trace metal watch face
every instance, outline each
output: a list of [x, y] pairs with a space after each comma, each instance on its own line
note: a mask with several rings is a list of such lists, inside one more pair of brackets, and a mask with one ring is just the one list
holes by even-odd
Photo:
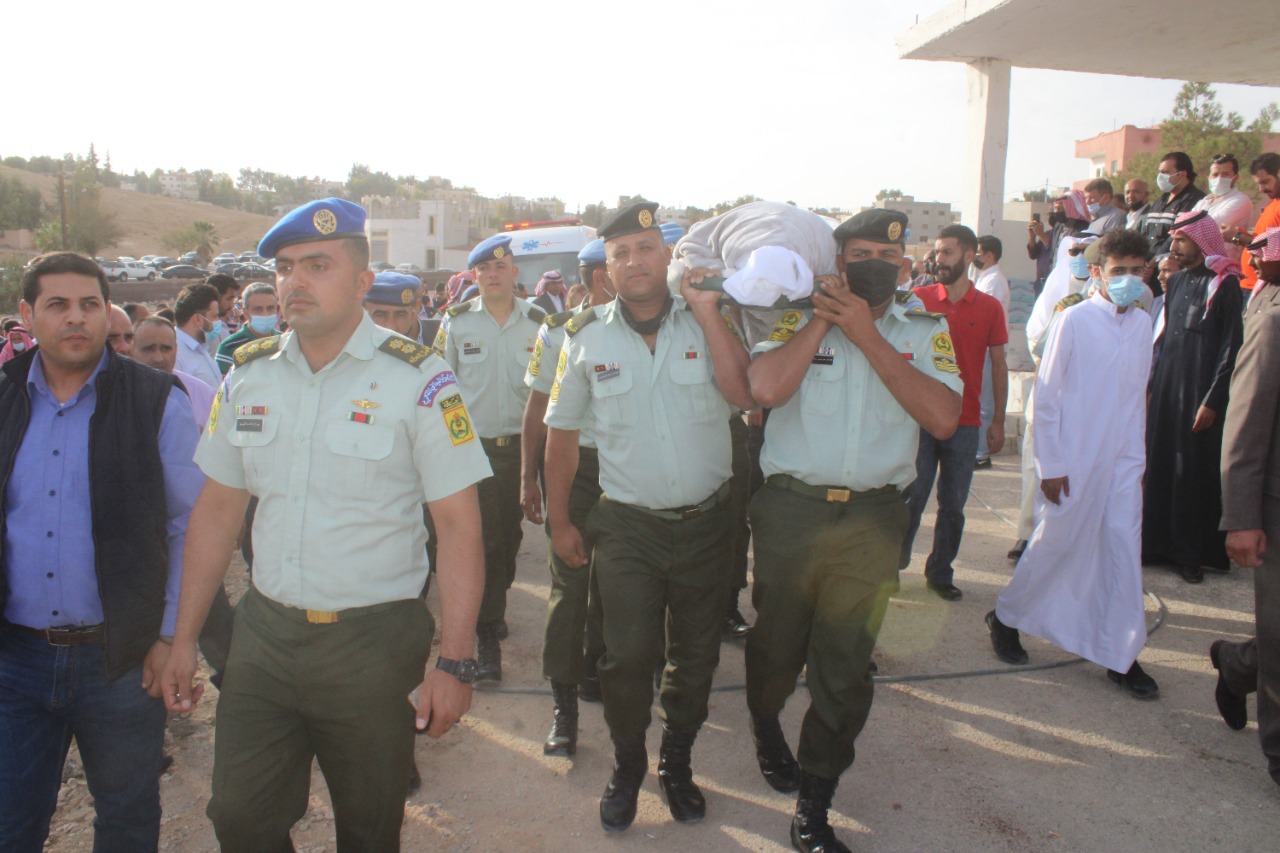
[[444, 659], [438, 659], [437, 668], [442, 669], [464, 683], [471, 683], [475, 681], [478, 674], [478, 663], [473, 659], [456, 660]]

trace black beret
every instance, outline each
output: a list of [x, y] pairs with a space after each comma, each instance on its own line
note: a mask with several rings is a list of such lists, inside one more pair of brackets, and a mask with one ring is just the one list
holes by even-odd
[[597, 236], [605, 241], [618, 237], [650, 230], [661, 230], [655, 215], [659, 205], [654, 202], [640, 202], [624, 208], [615, 213], [597, 232]]
[[841, 223], [833, 233], [838, 244], [843, 245], [847, 240], [856, 238], [881, 243], [894, 243], [905, 244], [908, 233], [908, 218], [904, 213], [894, 210], [878, 208], [871, 208], [858, 213]]

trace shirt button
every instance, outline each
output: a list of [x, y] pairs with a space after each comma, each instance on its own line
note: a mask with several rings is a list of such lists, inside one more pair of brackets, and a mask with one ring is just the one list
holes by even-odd
[[64, 416], [64, 412], [60, 410], [57, 412], [57, 416], [60, 417]]
[[52, 455], [56, 457], [60, 455], [60, 451], [56, 449], [52, 451]]
[[50, 495], [48, 496], [56, 496], [56, 490], [50, 490], [48, 494]]
[[57, 610], [53, 610], [52, 613], [53, 616], [57, 616], [59, 615], [59, 611]]
[[47, 531], [47, 538], [53, 538], [55, 532], [51, 531]]
[[53, 579], [52, 578], [54, 577], [54, 573], [50, 572], [47, 573], [47, 578]]

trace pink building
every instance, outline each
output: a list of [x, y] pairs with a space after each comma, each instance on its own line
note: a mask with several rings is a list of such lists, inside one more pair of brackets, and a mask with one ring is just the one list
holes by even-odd
[[[1092, 178], [1110, 176], [1122, 171], [1133, 156], [1140, 153], [1163, 153], [1160, 128], [1138, 128], [1131, 125], [1124, 125], [1119, 129], [1075, 142], [1075, 157], [1090, 161], [1089, 176], [1074, 183], [1074, 187], [1080, 189]], [[1266, 134], [1263, 144], [1263, 151], [1280, 153], [1280, 134]], [[1249, 164], [1241, 163], [1241, 169], [1247, 169]]]

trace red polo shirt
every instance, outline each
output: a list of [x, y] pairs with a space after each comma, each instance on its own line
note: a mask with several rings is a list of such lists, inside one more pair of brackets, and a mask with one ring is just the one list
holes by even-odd
[[964, 296], [954, 304], [948, 298], [945, 285], [939, 283], [914, 289], [913, 293], [924, 302], [926, 310], [946, 315], [947, 320], [964, 389], [960, 425], [981, 426], [980, 399], [984, 365], [989, 347], [1008, 344], [1008, 334], [1002, 307], [998, 300], [977, 290], [972, 284]]

